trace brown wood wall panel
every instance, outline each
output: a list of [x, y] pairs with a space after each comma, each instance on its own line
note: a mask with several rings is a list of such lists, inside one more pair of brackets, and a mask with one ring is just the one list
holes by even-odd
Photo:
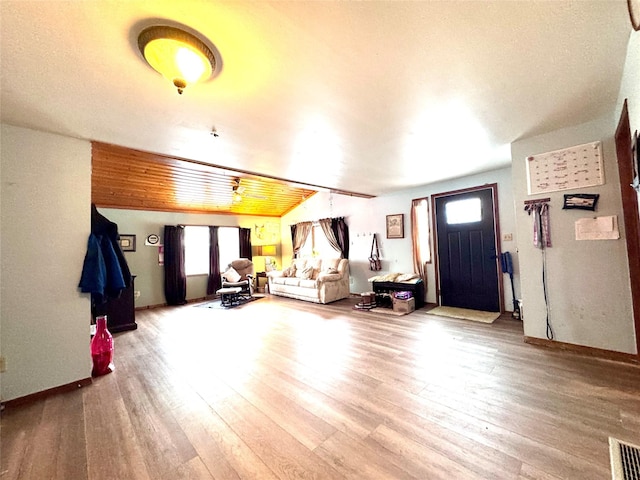
[[[266, 178], [202, 163], [150, 153], [102, 143], [94, 142], [92, 146], [92, 202], [98, 207], [165, 211], [267, 216], [281, 216], [294, 208], [307, 198], [315, 194], [316, 190], [291, 184], [281, 180]], [[234, 190], [241, 194], [239, 199], [234, 198]]]

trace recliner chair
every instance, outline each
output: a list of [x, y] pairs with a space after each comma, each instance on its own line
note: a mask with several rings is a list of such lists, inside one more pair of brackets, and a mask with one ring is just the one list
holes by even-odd
[[[252, 261], [246, 258], [241, 258], [231, 262], [228, 266], [226, 271], [222, 273], [222, 288], [229, 288], [238, 287], [243, 288], [239, 296], [250, 297], [253, 295], [254, 287], [254, 267]], [[233, 272], [231, 268], [239, 275], [239, 279], [233, 278]]]

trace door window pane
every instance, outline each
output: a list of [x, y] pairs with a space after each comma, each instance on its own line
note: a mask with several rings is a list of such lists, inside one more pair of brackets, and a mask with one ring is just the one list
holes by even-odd
[[445, 205], [445, 215], [447, 224], [460, 224], [478, 222], [482, 220], [481, 202], [480, 198], [472, 198], [468, 199], [448, 202]]

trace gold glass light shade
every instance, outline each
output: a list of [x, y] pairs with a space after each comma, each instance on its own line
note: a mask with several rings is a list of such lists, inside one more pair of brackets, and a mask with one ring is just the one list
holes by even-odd
[[174, 27], [164, 26], [152, 26], [142, 31], [138, 38], [139, 49], [149, 65], [173, 83], [181, 94], [189, 84], [205, 81], [211, 77], [216, 66], [216, 60], [210, 48], [203, 42], [192, 34]]

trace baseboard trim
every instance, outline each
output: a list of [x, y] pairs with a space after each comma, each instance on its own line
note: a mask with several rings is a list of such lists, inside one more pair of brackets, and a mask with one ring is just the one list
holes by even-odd
[[6, 401], [1, 403], [4, 408], [10, 408], [34, 402], [55, 395], [72, 391], [92, 384], [92, 378], [88, 377], [80, 380], [41, 391]]
[[[138, 307], [134, 307], [136, 311], [152, 309], [166, 307], [169, 305], [167, 303], [163, 303], [161, 304], [157, 304]], [[215, 298], [215, 295], [211, 295], [213, 296], [202, 297], [191, 299], [186, 300], [186, 304], [192, 303], [196, 303], [208, 300]]]
[[640, 364], [640, 356], [632, 354], [585, 346], [528, 336], [524, 336], [524, 342], [530, 344], [556, 350], [568, 351], [574, 353], [597, 358], [635, 364]]

